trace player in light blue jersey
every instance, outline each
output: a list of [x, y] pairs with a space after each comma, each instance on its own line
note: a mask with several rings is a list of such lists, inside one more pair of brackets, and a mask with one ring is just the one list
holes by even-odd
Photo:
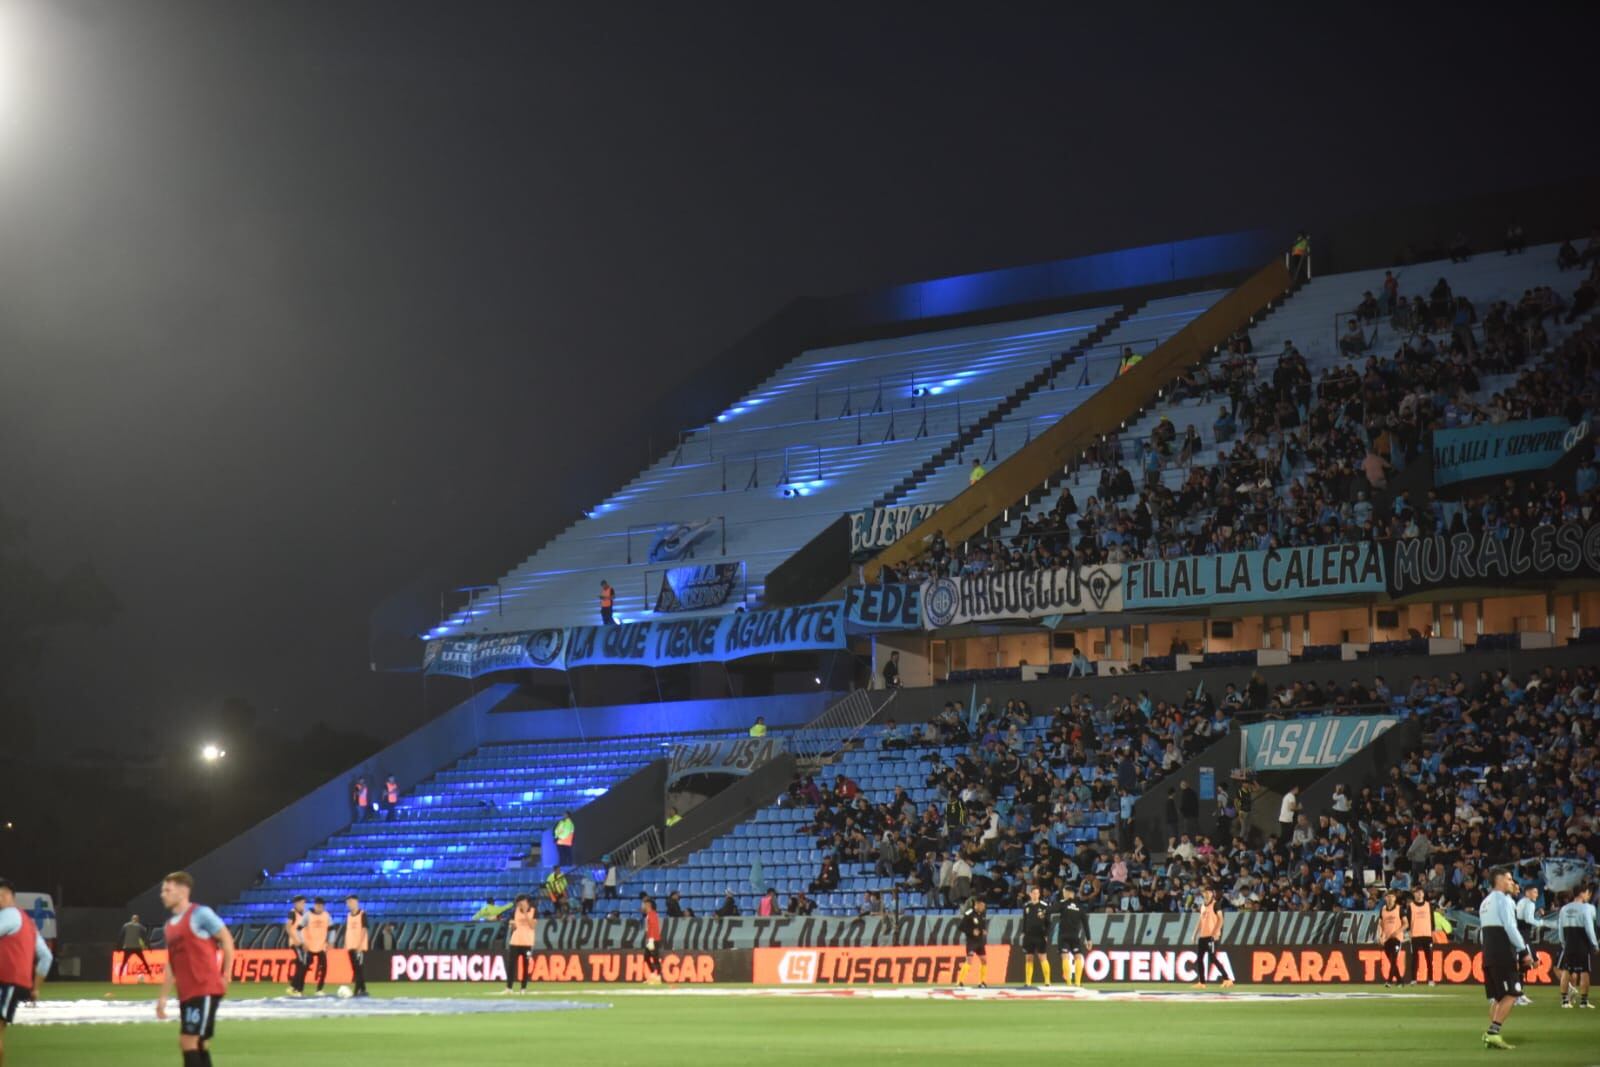
[[[1580, 886], [1558, 913], [1557, 922], [1563, 946], [1557, 965], [1557, 977], [1561, 990], [1561, 1007], [1594, 1009], [1589, 999], [1591, 961], [1593, 954], [1600, 949], [1600, 937], [1597, 933], [1597, 921], [1592, 886]], [[1571, 994], [1575, 989], [1578, 995], [1575, 1004]]]
[[1489, 1025], [1482, 1037], [1487, 1048], [1507, 1050], [1514, 1048], [1501, 1037], [1501, 1030], [1522, 992], [1522, 972], [1531, 962], [1530, 950], [1517, 925], [1515, 904], [1510, 894], [1517, 888], [1508, 868], [1498, 867], [1490, 871], [1489, 880], [1492, 890], [1484, 899], [1479, 908], [1480, 928], [1483, 950], [1483, 968], [1486, 996], [1490, 1002]]

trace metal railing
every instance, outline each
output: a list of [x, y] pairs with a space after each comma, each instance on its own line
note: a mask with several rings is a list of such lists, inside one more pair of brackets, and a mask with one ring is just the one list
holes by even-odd
[[652, 865], [666, 853], [663, 831], [660, 826], [652, 825], [608, 851], [620, 874], [625, 875]]
[[787, 741], [789, 750], [800, 763], [824, 764], [850, 744], [879, 712], [890, 704], [898, 693], [893, 691], [883, 705], [875, 705], [867, 690], [854, 690], [822, 712], [818, 717], [794, 732]]

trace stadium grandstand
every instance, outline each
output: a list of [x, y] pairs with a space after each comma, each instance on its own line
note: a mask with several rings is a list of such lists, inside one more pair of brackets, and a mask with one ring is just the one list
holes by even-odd
[[[351, 810], [348, 782], [329, 783], [296, 832], [322, 834], [264, 865], [248, 840], [208, 859], [243, 883], [223, 917], [270, 945], [290, 896], [356, 894], [390, 925], [469, 921], [483, 903], [532, 894], [547, 914], [632, 917], [645, 894], [671, 915], [950, 915], [980, 896], [999, 914], [1015, 913], [1031, 884], [1074, 886], [1090, 911], [1189, 913], [1203, 880], [1239, 911], [1371, 910], [1384, 889], [1422, 884], [1440, 905], [1470, 911], [1487, 863], [1510, 862], [1532, 882], [1555, 860], [1588, 870], [1597, 845], [1594, 745], [1600, 702], [1591, 657], [1600, 625], [1594, 444], [1587, 423], [1596, 401], [1595, 240], [1573, 236], [1528, 247], [1325, 274], [1311, 256], [1260, 253], [1255, 237], [1213, 246], [1191, 266], [1138, 275], [1116, 258], [1033, 276], [1030, 310], [1052, 283], [1057, 308], [1015, 317], [931, 282], [881, 336], [804, 348], [508, 573], [422, 634], [424, 674], [461, 703], [351, 775], [372, 782], [371, 803]], [[648, 677], [646, 701], [571, 707], [582, 672]], [[1269, 739], [1290, 725], [1330, 740], [1315, 756], [1282, 761]], [[767, 579], [783, 568], [816, 572], [778, 591]], [[392, 801], [375, 784], [403, 766]], [[735, 684], [736, 662], [765, 665]]]

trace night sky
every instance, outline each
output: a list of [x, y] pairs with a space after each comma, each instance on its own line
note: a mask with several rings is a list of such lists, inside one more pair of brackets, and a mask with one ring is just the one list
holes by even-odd
[[630, 475], [682, 420], [651, 401], [791, 299], [1099, 250], [1559, 179], [1596, 171], [1590, 40], [1573, 9], [1497, 5], [1490, 15], [1378, 5], [1256, 15], [1203, 5], [1164, 15], [1139, 5], [848, 5], [407, 3], [394, 0], [0, 1], [0, 503], [31, 522], [33, 554], [54, 567], [92, 560], [124, 604], [112, 627], [57, 638], [38, 691], [45, 743], [69, 749], [87, 735], [142, 746], [226, 696], [244, 696], [296, 731], [317, 720], [387, 736], [403, 721], [367, 669], [367, 613], [386, 595], [442, 561], [455, 584], [490, 582]]

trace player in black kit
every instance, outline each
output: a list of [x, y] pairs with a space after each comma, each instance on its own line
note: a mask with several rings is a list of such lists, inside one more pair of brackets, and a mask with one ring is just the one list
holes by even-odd
[[987, 972], [986, 951], [989, 921], [986, 912], [986, 904], [983, 898], [979, 897], [974, 899], [969, 907], [961, 916], [959, 928], [965, 939], [966, 957], [958, 974], [957, 985], [965, 986], [970, 965], [976, 960], [978, 968], [979, 988], [987, 988]]
[[[1060, 952], [1063, 979], [1066, 985], [1081, 985], [1088, 954], [1092, 947], [1088, 940], [1088, 918], [1077, 903], [1075, 890], [1069, 885], [1062, 888], [1052, 910], [1057, 917], [1057, 945]], [[1074, 958], [1077, 964], [1074, 969]]]
[[1029, 886], [1027, 899], [1022, 908], [1022, 945], [1025, 955], [1025, 970], [1024, 987], [1032, 987], [1034, 970], [1036, 962], [1042, 969], [1043, 984], [1049, 986], [1051, 978], [1048, 950], [1049, 922], [1051, 909], [1049, 904], [1041, 899], [1041, 887], [1036, 883]]

